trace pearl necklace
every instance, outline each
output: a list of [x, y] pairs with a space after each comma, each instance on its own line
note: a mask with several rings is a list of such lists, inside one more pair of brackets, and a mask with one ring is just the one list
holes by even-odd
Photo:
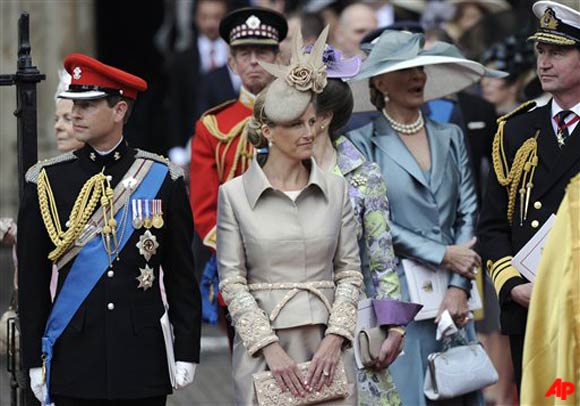
[[420, 131], [424, 126], [424, 121], [423, 116], [420, 110], [418, 117], [414, 123], [410, 124], [404, 124], [397, 121], [390, 116], [386, 111], [386, 109], [383, 109], [383, 113], [385, 117], [388, 121], [394, 130], [404, 135], [411, 135], [416, 133]]

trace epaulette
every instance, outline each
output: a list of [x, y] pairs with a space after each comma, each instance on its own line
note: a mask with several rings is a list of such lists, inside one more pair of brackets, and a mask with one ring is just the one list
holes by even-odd
[[73, 152], [67, 152], [51, 158], [45, 159], [36, 163], [36, 164], [29, 168], [25, 175], [26, 182], [37, 183], [38, 176], [43, 168], [64, 162], [70, 161], [78, 158]]
[[168, 166], [172, 180], [176, 180], [180, 177], [184, 177], [183, 169], [177, 165], [171, 162], [169, 159], [157, 154], [139, 149], [136, 149], [136, 153], [135, 158], [139, 158], [152, 160], [163, 164]]
[[203, 117], [210, 114], [215, 114], [219, 112], [224, 109], [224, 108], [229, 106], [237, 101], [237, 99], [231, 99], [207, 110], [200, 116]]
[[525, 102], [516, 108], [512, 111], [500, 117], [496, 120], [497, 124], [499, 124], [504, 121], [505, 121], [518, 115], [529, 111], [537, 105], [536, 101], [532, 100]]

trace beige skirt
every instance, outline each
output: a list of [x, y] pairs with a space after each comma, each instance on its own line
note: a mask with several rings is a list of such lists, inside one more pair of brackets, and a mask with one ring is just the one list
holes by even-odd
[[[249, 354], [236, 333], [233, 348], [233, 360], [232, 358], [234, 388], [236, 405], [244, 406], [257, 405], [252, 377], [252, 374], [268, 370], [265, 359], [260, 350], [253, 358]], [[292, 359], [298, 363], [310, 361], [323, 338], [326, 325], [307, 325], [294, 328], [276, 330], [276, 334], [279, 338], [279, 343]], [[350, 348], [343, 351], [342, 356], [349, 385], [349, 398], [341, 400], [321, 403], [325, 406], [340, 406], [355, 405], [357, 397], [356, 390], [355, 365], [352, 350]]]

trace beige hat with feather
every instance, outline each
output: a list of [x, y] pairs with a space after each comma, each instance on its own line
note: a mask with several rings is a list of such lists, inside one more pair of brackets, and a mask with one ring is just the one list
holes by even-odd
[[323, 55], [329, 30], [329, 25], [320, 34], [309, 54], [303, 51], [303, 39], [299, 29], [293, 39], [291, 60], [288, 66], [267, 63], [260, 61], [261, 67], [277, 78], [264, 90], [266, 94], [264, 108], [265, 115], [275, 123], [286, 123], [294, 120], [302, 115], [311, 101], [314, 94], [318, 94], [322, 92], [327, 82], [326, 67], [323, 61]]

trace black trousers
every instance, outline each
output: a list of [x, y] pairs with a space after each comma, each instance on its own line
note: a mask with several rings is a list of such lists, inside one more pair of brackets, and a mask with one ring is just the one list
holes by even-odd
[[509, 335], [511, 353], [514, 372], [514, 377], [518, 392], [518, 396], [520, 394], [522, 375], [523, 349], [524, 351], [524, 335]]
[[73, 398], [55, 395], [53, 399], [55, 406], [165, 406], [167, 396], [154, 397], [150, 398], [134, 399], [107, 400], [103, 399], [85, 399]]

